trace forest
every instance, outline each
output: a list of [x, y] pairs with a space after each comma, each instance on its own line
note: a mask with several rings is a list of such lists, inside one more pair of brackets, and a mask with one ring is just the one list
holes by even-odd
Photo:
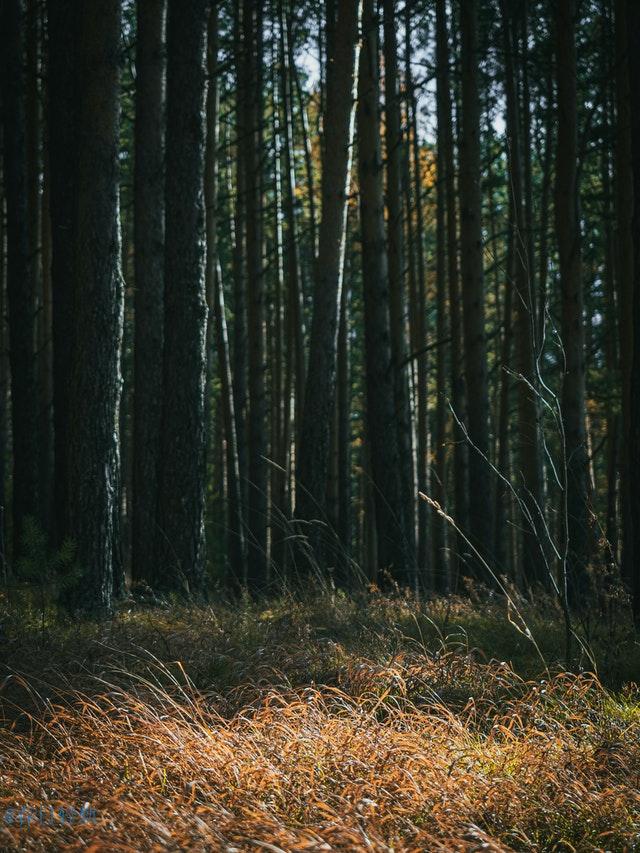
[[632, 851], [640, 844], [640, 477], [640, 297], [640, 2], [624, 0], [0, 0], [0, 846], [1, 850]]

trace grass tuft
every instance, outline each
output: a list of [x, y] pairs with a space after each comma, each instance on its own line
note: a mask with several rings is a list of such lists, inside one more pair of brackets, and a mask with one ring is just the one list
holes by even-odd
[[[604, 668], [600, 673], [559, 671], [563, 640], [547, 607], [531, 608], [526, 621], [547, 655], [545, 671], [495, 600], [420, 603], [409, 597], [384, 598], [375, 592], [358, 597], [313, 597], [207, 608], [124, 609], [111, 622], [51, 623], [44, 627], [6, 612], [0, 736], [0, 848], [6, 850], [148, 851], [152, 850], [387, 851], [560, 851], [633, 850], [640, 838], [640, 693], [620, 677], [637, 667], [633, 640], [620, 633], [615, 660], [608, 643], [594, 641], [591, 652]], [[28, 826], [1, 820], [8, 810], [81, 807], [87, 802], [95, 812], [89, 821], [32, 820]]]

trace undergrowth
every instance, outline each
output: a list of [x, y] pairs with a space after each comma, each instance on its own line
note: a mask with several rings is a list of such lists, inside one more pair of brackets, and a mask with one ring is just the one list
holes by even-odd
[[4, 850], [83, 850], [102, 851], [193, 850], [556, 851], [633, 850], [640, 847], [640, 695], [634, 685], [640, 669], [634, 636], [614, 620], [593, 617], [582, 626], [590, 649], [574, 662], [573, 673], [562, 671], [563, 632], [553, 607], [545, 602], [522, 611], [546, 663], [495, 596], [420, 602], [409, 596], [384, 597], [375, 591], [351, 597], [311, 595], [206, 607], [124, 605], [111, 621], [63, 621], [21, 605], [3, 606], [0, 754], [0, 848]]

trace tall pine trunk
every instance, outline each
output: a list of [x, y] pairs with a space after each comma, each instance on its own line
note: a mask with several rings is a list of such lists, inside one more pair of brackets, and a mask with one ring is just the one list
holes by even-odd
[[21, 0], [3, 0], [1, 24], [3, 53], [1, 72], [3, 129], [3, 173], [7, 223], [7, 303], [9, 319], [9, 350], [11, 379], [13, 454], [13, 547], [14, 559], [22, 552], [25, 521], [29, 518], [35, 521], [39, 518], [38, 485], [38, 407], [36, 365], [34, 352], [35, 330], [35, 287], [33, 241], [30, 231], [34, 224], [30, 216], [27, 201], [28, 164], [25, 131], [25, 81], [23, 53], [24, 43], [24, 9]]
[[473, 543], [490, 563], [493, 549], [493, 527], [491, 489], [491, 472], [487, 457], [489, 450], [489, 415], [483, 262], [483, 241], [481, 215], [480, 108], [478, 88], [477, 5], [476, 0], [465, 0], [460, 9], [462, 94], [461, 131], [459, 135], [460, 174], [459, 183], [461, 218], [461, 260], [465, 366], [468, 407], [468, 429], [471, 446], [469, 450], [469, 530]]
[[268, 473], [267, 466], [268, 453], [265, 321], [265, 291], [263, 261], [262, 195], [262, 96], [261, 92], [262, 58], [262, 17], [259, 4], [252, 0], [244, 0], [243, 7], [244, 93], [244, 173], [246, 185], [247, 316], [249, 373], [248, 378], [249, 403], [248, 424], [248, 548], [247, 581], [253, 590], [261, 590], [267, 582]]
[[204, 257], [205, 218], [203, 194], [206, 0], [169, 0], [167, 23], [167, 86], [165, 274], [163, 383], [163, 402], [157, 536], [158, 584], [164, 588], [200, 593], [205, 585], [205, 550], [204, 527], [205, 491], [205, 400], [207, 310], [205, 294]]
[[322, 189], [322, 216], [319, 232], [319, 245], [315, 271], [313, 310], [300, 444], [299, 463], [297, 467], [296, 514], [300, 520], [309, 521], [322, 517], [327, 486], [331, 423], [334, 408], [337, 354], [337, 336], [342, 283], [348, 180], [350, 170], [353, 121], [354, 81], [356, 77], [360, 4], [357, 0], [338, 0], [335, 46], [327, 82], [327, 102], [324, 126], [325, 149], [329, 152], [323, 162]]
[[79, 26], [81, 3], [76, 0], [47, 0], [48, 30], [48, 95], [47, 114], [50, 174], [51, 262], [53, 367], [54, 471], [54, 522], [57, 544], [62, 541], [66, 533], [69, 474], [69, 437], [71, 356], [77, 327], [73, 310], [74, 252], [73, 235], [76, 218], [78, 122], [78, 112], [80, 79], [76, 71], [76, 54], [79, 42]]
[[[449, 361], [450, 383], [450, 404], [454, 414], [452, 426], [453, 448], [453, 512], [458, 528], [466, 531], [468, 524], [468, 487], [467, 476], [468, 450], [460, 424], [465, 422], [465, 396], [462, 349], [462, 325], [459, 274], [458, 241], [458, 221], [456, 205], [455, 166], [449, 67], [449, 50], [445, 0], [436, 0], [436, 37], [441, 60], [438, 93], [439, 104], [438, 113], [438, 180], [443, 182], [446, 199], [447, 280], [451, 344]], [[457, 535], [453, 545], [450, 568], [452, 588], [455, 588], [463, 564], [460, 559], [465, 544]]]
[[640, 73], [640, 10], [637, 4], [629, 2], [627, 6], [627, 20], [629, 68], [629, 77], [631, 97], [630, 125], [631, 135], [630, 153], [631, 157], [633, 197], [632, 234], [634, 238], [633, 249], [633, 275], [631, 287], [632, 301], [631, 307], [633, 320], [632, 332], [631, 373], [632, 380], [629, 392], [629, 432], [625, 435], [630, 455], [630, 469], [635, 475], [629, 486], [629, 516], [631, 531], [631, 546], [635, 559], [630, 585], [635, 626], [640, 626], [640, 568], [636, 559], [640, 552], [640, 486], [637, 475], [640, 465], [640, 390], [638, 379], [640, 368], [640, 176], [640, 107], [637, 85]]
[[77, 218], [73, 232], [74, 264], [73, 316], [76, 327], [71, 359], [69, 383], [67, 535], [77, 544], [76, 561], [82, 573], [77, 585], [70, 593], [71, 602], [87, 608], [110, 608], [115, 574], [120, 568], [119, 515], [119, 405], [121, 388], [120, 355], [123, 315], [123, 292], [121, 272], [118, 173], [119, 129], [119, 77], [121, 9], [119, 0], [107, 0], [97, 6], [81, 6], [77, 72], [80, 81], [79, 126], [77, 165]]
[[577, 97], [575, 28], [576, 24], [576, 0], [559, 0], [556, 6], [556, 57], [558, 101], [555, 203], [556, 231], [558, 246], [562, 305], [561, 332], [564, 360], [564, 371], [562, 391], [562, 412], [565, 460], [565, 497], [566, 575], [563, 579], [569, 599], [574, 605], [583, 605], [586, 591], [586, 566], [588, 558], [587, 462], [585, 423], [585, 368], [582, 271], [577, 158]]
[[631, 397], [633, 384], [632, 371], [634, 336], [633, 313], [634, 275], [634, 250], [631, 226], [634, 205], [631, 139], [631, 123], [632, 117], [628, 51], [627, 10], [629, 5], [627, 0], [616, 0], [615, 11], [616, 70], [616, 110], [617, 116], [615, 154], [616, 233], [616, 284], [618, 303], [618, 329], [620, 345], [620, 363], [622, 379], [620, 481], [622, 529], [621, 570], [623, 579], [629, 590], [633, 589], [638, 572], [634, 555], [634, 541], [631, 508], [632, 485], [634, 481], [631, 464]]
[[[515, 275], [514, 279], [516, 319], [515, 335], [517, 366], [519, 375], [518, 394], [517, 435], [518, 480], [525, 517], [520, 522], [524, 580], [527, 584], [548, 583], [542, 546], [544, 531], [544, 512], [542, 488], [542, 472], [539, 401], [537, 395], [537, 378], [535, 344], [537, 336], [532, 254], [530, 250], [526, 198], [526, 181], [525, 154], [521, 141], [521, 123], [516, 75], [515, 49], [518, 43], [513, 11], [504, 0], [501, 4], [505, 55], [505, 84], [507, 108], [507, 152], [514, 246]], [[505, 334], [509, 333], [505, 324]]]
[[387, 235], [392, 372], [399, 461], [400, 497], [405, 521], [406, 545], [411, 553], [415, 547], [415, 526], [413, 522], [416, 502], [416, 490], [413, 476], [412, 453], [412, 437], [406, 338], [405, 295], [405, 270], [404, 229], [401, 185], [403, 148], [399, 87], [396, 27], [398, 20], [396, 0], [384, 0], [385, 133], [387, 173], [386, 188], [386, 201], [388, 218]]
[[377, 24], [373, 0], [365, 0], [363, 8], [363, 42], [359, 68], [358, 121], [358, 167], [362, 253], [367, 410], [366, 429], [370, 445], [376, 519], [378, 572], [388, 572], [398, 581], [408, 583], [413, 577], [413, 560], [408, 546], [406, 510], [401, 491], [401, 461], [399, 455], [394, 388], [394, 377], [391, 342], [389, 277], [385, 241], [382, 160], [378, 106], [379, 97]]
[[135, 276], [134, 307], [135, 336], [134, 348], [133, 476], [132, 529], [132, 577], [153, 580], [155, 562], [154, 557], [162, 404], [162, 369], [164, 270], [164, 46], [165, 0], [138, 0], [136, 61], [134, 193], [134, 272]]
[[[207, 95], [207, 126], [205, 172], [206, 238], [206, 286], [209, 315], [209, 323], [212, 327], [218, 373], [221, 389], [221, 406], [224, 429], [226, 456], [228, 518], [227, 525], [227, 548], [231, 579], [237, 588], [246, 582], [245, 544], [238, 449], [230, 353], [227, 328], [224, 289], [217, 244], [219, 101], [219, 84], [217, 78], [219, 9], [217, 4], [213, 4], [209, 14], [207, 55], [208, 61], [209, 88]], [[212, 360], [213, 352], [208, 351], [208, 359]]]

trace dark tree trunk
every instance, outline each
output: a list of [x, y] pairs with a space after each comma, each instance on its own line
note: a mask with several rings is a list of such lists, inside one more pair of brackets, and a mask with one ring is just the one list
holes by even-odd
[[[452, 426], [453, 446], [453, 470], [454, 492], [453, 513], [458, 527], [462, 530], [468, 529], [468, 480], [467, 476], [468, 450], [460, 424], [465, 422], [465, 395], [462, 350], [462, 325], [459, 274], [454, 149], [450, 79], [447, 60], [441, 69], [439, 94], [442, 102], [438, 115], [438, 145], [442, 155], [438, 174], [444, 185], [446, 197], [447, 273], [450, 322], [450, 367], [451, 407], [454, 413]], [[437, 20], [437, 38], [442, 52], [446, 52], [448, 59], [448, 41], [445, 0], [438, 0], [436, 8]], [[463, 566], [460, 559], [465, 546], [461, 538], [457, 536], [452, 550], [451, 567], [451, 582], [454, 589]]]
[[[74, 257], [73, 317], [76, 325], [69, 382], [67, 535], [77, 544], [76, 559], [83, 576], [69, 599], [83, 607], [110, 608], [114, 578], [120, 560], [118, 535], [119, 463], [118, 421], [121, 384], [120, 363], [123, 310], [118, 203], [120, 2], [107, 0], [96, 6], [81, 6], [77, 74], [81, 85], [77, 166], [77, 220], [73, 235]], [[58, 166], [52, 161], [52, 172]]]
[[[514, 248], [516, 329], [515, 333], [518, 376], [518, 417], [517, 432], [518, 484], [525, 516], [520, 522], [524, 580], [527, 584], [548, 583], [543, 548], [544, 528], [539, 401], [537, 395], [538, 382], [535, 362], [536, 318], [533, 276], [529, 273], [533, 267], [533, 259], [530, 252], [526, 197], [526, 180], [525, 155], [521, 143], [521, 126], [514, 54], [517, 42], [514, 12], [505, 0], [501, 2], [505, 56], [505, 84], [507, 107], [507, 148]], [[509, 331], [505, 324], [505, 335]]]
[[248, 291], [247, 299], [249, 373], [248, 381], [249, 399], [248, 436], [248, 548], [247, 581], [250, 588], [260, 591], [267, 582], [268, 475], [267, 464], [268, 453], [265, 325], [262, 214], [262, 151], [262, 98], [261, 91], [262, 55], [261, 10], [256, 0], [244, 0], [243, 7], [244, 65], [244, 124], [246, 136], [243, 149], [246, 187], [246, 242]]
[[635, 475], [629, 486], [629, 494], [632, 552], [636, 557], [630, 584], [635, 625], [640, 627], [640, 567], [636, 558], [640, 553], [640, 484], [636, 473], [640, 470], [640, 384], [637, 379], [640, 374], [640, 169], [640, 106], [637, 83], [640, 78], [640, 8], [630, 0], [627, 5], [627, 22], [629, 57], [629, 75], [631, 98], [631, 144], [630, 149], [633, 180], [633, 203], [632, 234], [634, 238], [633, 249], [633, 260], [632, 309], [633, 325], [631, 375], [635, 380], [631, 382], [629, 406], [629, 433], [625, 435], [630, 453], [630, 469]]
[[365, 0], [363, 10], [363, 43], [359, 68], [358, 123], [358, 167], [362, 248], [367, 412], [366, 425], [370, 446], [376, 517], [378, 568], [379, 572], [390, 572], [392, 577], [407, 584], [413, 579], [413, 563], [407, 539], [406, 503], [401, 493], [401, 461], [399, 456], [394, 388], [394, 375], [391, 347], [389, 278], [385, 240], [382, 159], [380, 142], [377, 25], [373, 0]]
[[395, 0], [385, 0], [384, 5], [385, 130], [387, 174], [386, 187], [386, 197], [388, 218], [387, 239], [392, 370], [393, 376], [395, 416], [399, 457], [400, 497], [406, 525], [407, 548], [412, 552], [415, 548], [415, 527], [412, 521], [414, 515], [417, 496], [413, 475], [411, 418], [409, 394], [409, 381], [406, 343], [404, 241], [404, 232], [401, 184], [403, 148], [401, 121], [396, 29], [399, 20]]
[[487, 459], [489, 448], [489, 417], [483, 264], [483, 243], [481, 214], [479, 92], [478, 94], [477, 0], [466, 0], [461, 6], [462, 125], [459, 137], [460, 157], [461, 259], [466, 381], [468, 404], [468, 429], [471, 446], [469, 451], [469, 530], [473, 543], [490, 565], [493, 548], [493, 529], [491, 487], [491, 471]]
[[314, 288], [313, 312], [300, 444], [300, 457], [297, 469], [296, 514], [299, 519], [308, 521], [322, 516], [327, 485], [331, 421], [334, 407], [339, 307], [341, 295], [348, 181], [353, 130], [353, 94], [357, 57], [359, 5], [351, 0], [338, 0], [335, 51], [327, 84], [327, 105], [324, 120], [326, 150], [332, 153], [324, 160], [322, 186], [322, 216], [319, 233], [319, 245]]
[[563, 580], [566, 584], [568, 597], [574, 605], [582, 606], [586, 592], [588, 549], [587, 479], [588, 475], [585, 426], [585, 367], [581, 249], [577, 163], [576, 29], [576, 0], [559, 0], [556, 6], [556, 57], [558, 101], [555, 207], [562, 301], [561, 335], [564, 353], [564, 372], [562, 394], [562, 411], [565, 447], [566, 478], [565, 483], [566, 576]]
[[247, 140], [247, 132], [244, 121], [243, 99], [245, 90], [242, 39], [242, 11], [241, 0], [234, 0], [233, 38], [236, 85], [235, 105], [236, 117], [235, 160], [236, 176], [234, 218], [233, 271], [233, 311], [234, 315], [232, 348], [233, 384], [240, 479], [243, 514], [246, 514], [248, 488], [247, 429], [247, 381], [248, 377], [247, 338], [246, 239], [246, 192], [244, 148]]
[[73, 236], [76, 217], [78, 125], [78, 115], [80, 79], [76, 72], [76, 53], [79, 43], [79, 23], [82, 4], [77, 0], [48, 0], [48, 138], [51, 181], [50, 187], [53, 368], [54, 454], [54, 520], [57, 542], [61, 543], [66, 531], [69, 476], [69, 406], [71, 359], [77, 327], [73, 305], [73, 282], [75, 277]]
[[[447, 325], [446, 311], [447, 307], [447, 170], [447, 119], [446, 110], [450, 108], [448, 88], [448, 70], [449, 56], [446, 26], [446, 12], [444, 0], [438, 0], [436, 8], [437, 120], [437, 194], [436, 237], [437, 341], [444, 341]], [[446, 379], [445, 346], [441, 344], [437, 351], [436, 383], [437, 397], [434, 441], [435, 449], [435, 471], [433, 496], [444, 509], [446, 505], [447, 480], [446, 467]], [[447, 530], [443, 518], [434, 517], [432, 527], [434, 570], [434, 588], [440, 592], [448, 592], [450, 580], [446, 555]], [[455, 229], [455, 209], [453, 220]]]
[[[426, 333], [427, 311], [426, 298], [425, 233], [422, 195], [423, 187], [418, 129], [418, 108], [411, 63], [412, 48], [411, 39], [411, 13], [408, 3], [405, 7], [405, 72], [407, 92], [407, 112], [408, 132], [413, 169], [413, 204], [415, 211], [415, 225], [413, 245], [415, 256], [415, 274], [409, 312], [412, 347], [415, 357], [414, 389], [416, 415], [415, 419], [416, 439], [416, 479], [419, 490], [430, 492], [428, 401], [428, 357], [426, 349]], [[426, 502], [418, 500], [417, 513], [417, 566], [422, 582], [428, 585], [429, 569], [429, 514]]]
[[634, 245], [631, 227], [634, 203], [631, 140], [631, 124], [632, 116], [628, 53], [627, 11], [634, 5], [626, 0], [616, 0], [615, 15], [616, 62], [616, 109], [617, 115], [615, 161], [616, 223], [617, 228], [616, 283], [618, 302], [618, 326], [620, 345], [620, 363], [622, 379], [620, 484], [622, 527], [621, 571], [624, 582], [629, 590], [634, 589], [634, 578], [639, 577], [634, 556], [634, 538], [631, 511], [631, 497], [634, 478], [631, 460], [631, 397], [633, 385], [632, 369], [634, 337], [633, 313], [634, 275]]
[[136, 91], [134, 201], [134, 273], [135, 277], [134, 318], [135, 325], [134, 366], [132, 548], [132, 578], [153, 581], [160, 442], [162, 410], [162, 382], [164, 258], [164, 44], [165, 0], [137, 0]]
[[205, 504], [205, 403], [207, 306], [205, 295], [204, 243], [205, 227], [203, 188], [204, 152], [205, 34], [207, 0], [169, 0], [167, 23], [167, 86], [165, 274], [163, 386], [163, 401], [157, 538], [156, 543], [160, 586], [195, 593], [202, 592], [205, 584], [204, 508]]
[[21, 0], [4, 0], [1, 7], [2, 61], [3, 172], [7, 222], [7, 297], [9, 321], [9, 347], [11, 383], [13, 451], [13, 559], [23, 551], [23, 532], [26, 519], [38, 520], [40, 508], [38, 498], [38, 404], [34, 342], [35, 338], [34, 267], [35, 260], [30, 254], [32, 243], [27, 197], [27, 155], [25, 129], [25, 82], [23, 52], [24, 44], [24, 10]]
[[207, 97], [207, 130], [205, 178], [206, 232], [207, 240], [206, 273], [209, 322], [213, 328], [218, 371], [221, 387], [221, 404], [226, 450], [228, 519], [227, 527], [228, 557], [233, 583], [237, 588], [246, 582], [244, 531], [241, 508], [242, 504], [235, 413], [223, 283], [218, 256], [217, 240], [218, 170], [217, 166], [219, 121], [218, 114], [218, 82], [217, 78], [218, 46], [218, 6], [214, 3], [209, 15], [208, 38], [208, 63], [209, 85]]
[[295, 212], [295, 174], [293, 144], [294, 140], [294, 131], [292, 113], [290, 53], [288, 38], [289, 22], [284, 12], [282, 0], [279, 1], [280, 29], [280, 51], [281, 81], [284, 140], [284, 210], [286, 226], [285, 254], [288, 301], [288, 356], [292, 366], [295, 365], [295, 435], [297, 448], [300, 433], [306, 373], [304, 342], [304, 322], [302, 298], [302, 287], [298, 248], [298, 237]]
[[8, 357], [8, 331], [6, 321], [6, 263], [5, 240], [5, 202], [3, 188], [0, 194], [0, 575], [6, 583], [8, 571], [6, 546], [7, 542], [7, 520], [6, 516], [8, 444], [9, 434], [9, 387], [10, 381]]

